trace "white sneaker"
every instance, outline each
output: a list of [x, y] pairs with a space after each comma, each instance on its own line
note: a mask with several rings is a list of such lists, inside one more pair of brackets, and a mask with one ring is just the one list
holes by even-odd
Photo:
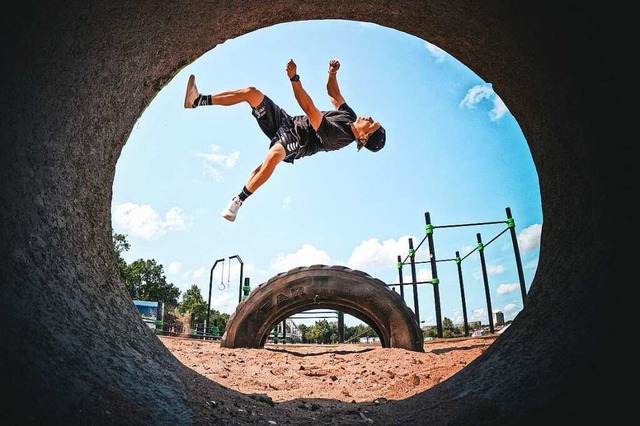
[[199, 95], [199, 93], [195, 81], [195, 76], [190, 74], [187, 84], [184, 103], [184, 108], [195, 108], [193, 104], [196, 99]]
[[234, 221], [237, 215], [239, 209], [243, 202], [236, 196], [231, 200], [227, 206], [221, 213], [224, 218], [232, 222]]

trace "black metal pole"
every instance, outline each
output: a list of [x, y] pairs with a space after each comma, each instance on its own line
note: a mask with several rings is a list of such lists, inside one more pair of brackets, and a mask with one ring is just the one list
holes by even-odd
[[220, 261], [224, 262], [224, 258], [216, 260], [210, 271], [209, 291], [208, 294], [207, 313], [207, 317], [205, 327], [205, 336], [206, 334], [209, 326], [211, 307], [211, 296], [213, 277], [213, 273], [215, 268]]
[[482, 243], [481, 234], [477, 233], [478, 250], [480, 257], [481, 262], [484, 285], [485, 292], [487, 304], [489, 324], [490, 328], [490, 333], [494, 334], [494, 329], [493, 316], [490, 293], [488, 278], [485, 259], [484, 254], [484, 247]]
[[526, 290], [523, 270], [521, 258], [519, 249], [515, 227], [515, 222], [512, 216], [511, 212], [510, 207], [506, 207], [506, 214], [508, 219], [507, 223], [510, 230], [511, 237], [513, 245], [514, 251], [518, 274], [523, 304], [523, 309], [525, 306], [526, 294]]
[[425, 214], [426, 230], [427, 235], [432, 277], [436, 318], [437, 332], [438, 337], [443, 338], [443, 329], [441, 313], [441, 306], [439, 292], [439, 282], [436, 263], [436, 256], [433, 238], [433, 225], [431, 224], [430, 213], [426, 212]]
[[461, 261], [459, 251], [456, 251], [456, 261], [459, 281], [461, 298], [464, 323], [464, 333], [465, 337], [469, 337], [469, 330], [467, 313], [465, 293], [464, 291], [463, 276], [462, 272]]
[[[239, 297], [238, 302], [239, 304], [242, 300], [243, 296], [243, 262], [239, 255], [234, 255], [229, 257], [229, 261], [231, 262], [231, 259], [235, 258], [239, 261], [240, 265], [239, 289]], [[230, 264], [229, 267], [230, 269]]]
[[404, 299], [404, 288], [403, 282], [402, 269], [403, 263], [400, 255], [398, 255], [397, 258], [398, 263], [397, 263], [399, 278], [400, 296], [401, 294], [403, 301]]
[[414, 304], [414, 310], [416, 319], [418, 326], [421, 326], [419, 311], [418, 295], [416, 270], [415, 263], [415, 253], [413, 245], [413, 239], [409, 237], [409, 253], [411, 269], [412, 277], [412, 281]]
[[339, 343], [344, 343], [344, 337], [345, 333], [344, 326], [344, 313], [340, 311], [337, 312], [338, 326], [338, 337]]

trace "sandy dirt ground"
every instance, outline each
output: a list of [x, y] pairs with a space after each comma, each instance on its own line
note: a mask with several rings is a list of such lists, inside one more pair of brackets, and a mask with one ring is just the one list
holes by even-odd
[[475, 338], [437, 339], [424, 343], [424, 353], [392, 348], [383, 348], [376, 344], [306, 345], [296, 344], [267, 344], [263, 349], [239, 349], [221, 348], [219, 341], [160, 336], [161, 341], [185, 366], [223, 386], [250, 395], [255, 395], [275, 403], [301, 398], [325, 398], [348, 402], [379, 402], [383, 400], [400, 400], [422, 392], [445, 380], [463, 368], [485, 351], [497, 336], [493, 335]]

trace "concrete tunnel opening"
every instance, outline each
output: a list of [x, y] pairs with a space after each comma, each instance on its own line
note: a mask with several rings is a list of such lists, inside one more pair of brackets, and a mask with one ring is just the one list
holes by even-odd
[[[127, 135], [145, 106], [178, 69], [215, 45], [246, 32], [281, 22], [337, 16], [373, 22], [433, 41], [501, 88], [501, 95], [522, 126], [538, 169], [545, 221], [539, 267], [528, 297], [528, 306], [503, 336], [476, 362], [436, 388], [371, 412], [383, 419], [415, 421], [415, 415], [436, 425], [481, 418], [487, 423], [517, 423], [566, 418], [586, 418], [577, 400], [594, 401], [592, 389], [608, 379], [603, 367], [614, 351], [605, 351], [609, 331], [604, 321], [593, 314], [609, 307], [609, 263], [612, 245], [606, 232], [590, 233], [585, 230], [605, 227], [607, 203], [596, 202], [608, 196], [603, 166], [609, 159], [596, 124], [586, 118], [583, 83], [594, 80], [592, 73], [581, 69], [588, 62], [577, 47], [588, 34], [590, 20], [571, 19], [589, 10], [555, 10], [505, 2], [467, 7], [446, 3], [382, 2], [356, 3], [306, 2], [304, 6], [284, 0], [267, 9], [258, 2], [234, 2], [211, 11], [194, 4], [180, 5], [143, 2], [135, 13], [124, 7], [118, 10], [77, 2], [61, 10], [43, 3], [34, 11], [22, 5], [6, 25], [7, 78], [1, 83], [8, 99], [39, 99], [13, 108], [4, 103], [5, 123], [2, 128], [1, 187], [2, 256], [0, 313], [3, 362], [11, 366], [1, 387], [7, 406], [1, 417], [51, 421], [103, 419], [107, 410], [111, 420], [125, 425], [141, 421], [201, 423], [200, 396], [190, 393], [189, 381], [198, 379], [177, 362], [137, 318], [112, 262], [109, 208], [115, 165]], [[304, 424], [306, 417], [287, 419], [294, 424]], [[211, 383], [211, 392], [229, 393]], [[347, 410], [349, 405], [338, 404], [335, 413]], [[568, 167], [579, 159], [581, 169]], [[202, 19], [216, 25], [202, 26]]]

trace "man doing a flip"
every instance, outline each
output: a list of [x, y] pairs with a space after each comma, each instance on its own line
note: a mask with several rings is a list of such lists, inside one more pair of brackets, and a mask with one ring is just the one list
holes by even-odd
[[233, 222], [242, 203], [270, 178], [277, 165], [284, 161], [293, 164], [294, 160], [314, 154], [321, 151], [332, 151], [340, 149], [356, 141], [358, 152], [363, 146], [374, 153], [385, 147], [386, 130], [376, 121], [369, 117], [357, 116], [353, 109], [346, 103], [339, 89], [336, 74], [340, 67], [339, 60], [329, 60], [327, 92], [334, 109], [327, 111], [319, 111], [303, 87], [294, 61], [290, 60], [286, 66], [286, 73], [291, 82], [293, 93], [305, 115], [291, 116], [255, 87], [250, 87], [207, 95], [201, 94], [196, 87], [195, 76], [191, 75], [188, 80], [184, 104], [185, 109], [209, 105], [229, 106], [244, 102], [249, 104], [260, 128], [270, 140], [269, 149], [262, 163], [254, 170], [240, 193], [231, 200], [221, 214], [226, 219]]

